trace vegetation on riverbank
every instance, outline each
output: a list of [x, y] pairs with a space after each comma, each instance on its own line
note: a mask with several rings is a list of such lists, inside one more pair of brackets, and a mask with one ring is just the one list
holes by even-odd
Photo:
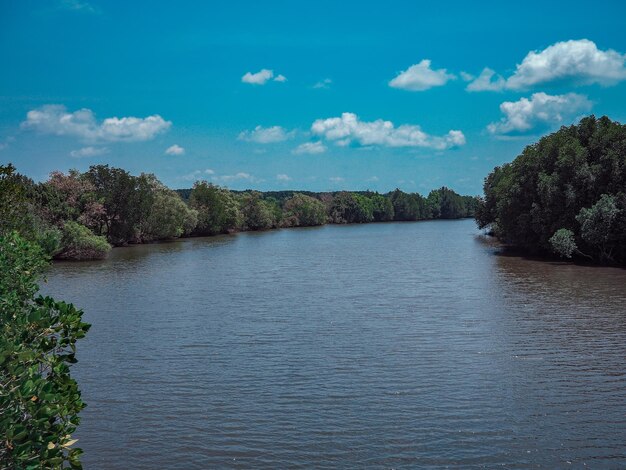
[[255, 191], [232, 191], [204, 181], [197, 181], [192, 189], [172, 191], [151, 174], [132, 175], [124, 170], [103, 165], [92, 166], [85, 174], [74, 170], [68, 173], [52, 172], [48, 181], [37, 183], [17, 173], [13, 165], [0, 166], [0, 235], [16, 230], [25, 238], [40, 245], [47, 254], [57, 259], [99, 259], [105, 257], [112, 246], [156, 241], [186, 236], [198, 236], [275, 228], [333, 224], [461, 218], [474, 216], [478, 201], [476, 197], [462, 196], [445, 187], [431, 191], [427, 198], [415, 193], [406, 193], [399, 190], [384, 194], [369, 191], [357, 192], [342, 191], [321, 193], [286, 191], [261, 192]]
[[496, 168], [485, 179], [484, 194], [476, 214], [479, 227], [488, 228], [502, 241], [533, 253], [544, 254], [555, 253], [563, 257], [585, 259], [604, 264], [626, 264], [626, 127], [605, 117], [598, 119], [591, 116], [581, 120], [579, 124], [562, 128], [557, 132], [544, 137], [535, 144], [529, 146], [512, 162]]
[[38, 244], [26, 241], [15, 232], [0, 237], [0, 427], [2, 434], [0, 441], [0, 469], [82, 468], [79, 459], [82, 450], [74, 447], [72, 436], [79, 423], [78, 412], [85, 407], [77, 384], [70, 374], [70, 364], [75, 363], [76, 341], [84, 336], [90, 327], [82, 319], [82, 312], [70, 304], [37, 295], [37, 282], [48, 262], [46, 255]]

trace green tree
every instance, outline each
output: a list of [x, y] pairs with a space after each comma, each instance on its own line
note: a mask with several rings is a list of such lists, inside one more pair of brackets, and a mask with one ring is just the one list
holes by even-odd
[[82, 312], [70, 304], [37, 295], [37, 280], [48, 263], [40, 247], [21, 238], [16, 232], [0, 236], [0, 428], [3, 432], [0, 441], [0, 464], [1, 468], [30, 469], [64, 468], [66, 463], [72, 468], [81, 468], [79, 457], [82, 451], [74, 446], [75, 440], [71, 438], [79, 423], [78, 413], [84, 408], [77, 382], [70, 375], [70, 365], [76, 362], [76, 342], [85, 335], [90, 326], [82, 321]]
[[327, 219], [326, 210], [324, 204], [320, 201], [312, 197], [300, 193], [296, 193], [285, 201], [283, 209], [284, 213], [283, 218], [285, 226], [313, 226], [326, 224]]
[[484, 195], [476, 209], [476, 217], [479, 227], [490, 229], [492, 233], [505, 242], [536, 253], [550, 252], [554, 249], [552, 238], [559, 229], [566, 229], [572, 232], [577, 248], [571, 256], [589, 256], [598, 262], [626, 263], [626, 240], [624, 234], [626, 227], [624, 188], [626, 188], [626, 126], [604, 117], [597, 119], [591, 116], [581, 120], [577, 125], [562, 128], [558, 131], [542, 138], [535, 144], [526, 147], [513, 162], [495, 168], [485, 180]]
[[329, 211], [329, 218], [332, 223], [340, 224], [347, 223], [356, 223], [371, 222], [373, 219], [373, 206], [371, 202], [367, 197], [353, 193], [344, 191], [336, 194], [333, 198]]
[[427, 206], [425, 199], [420, 194], [409, 194], [397, 189], [387, 195], [392, 203], [394, 211], [394, 220], [401, 221], [413, 221], [431, 218], [431, 213]]
[[194, 233], [198, 235], [212, 235], [239, 230], [243, 222], [241, 213], [236, 199], [230, 191], [204, 181], [200, 181], [195, 183], [192, 191], [190, 195], [190, 206], [198, 212], [198, 221], [196, 229]]
[[373, 220], [379, 222], [390, 221], [394, 219], [394, 209], [392, 201], [389, 198], [377, 193], [375, 193], [368, 197], [370, 197], [372, 205], [372, 210]]
[[29, 199], [29, 187], [33, 183], [18, 173], [13, 165], [9, 164], [7, 165], [0, 165], [0, 234], [7, 234], [14, 230], [34, 236], [34, 224], [33, 209]]
[[263, 230], [272, 228], [277, 226], [276, 212], [271, 202], [266, 201], [261, 198], [261, 194], [257, 191], [251, 191], [241, 196], [240, 206], [243, 219], [243, 230]]
[[131, 175], [127, 171], [117, 168], [112, 168], [107, 165], [97, 165], [90, 167], [84, 176], [94, 189], [95, 200], [99, 201], [103, 206], [102, 219], [99, 224], [103, 229], [96, 234], [106, 236], [109, 242], [115, 245], [121, 245], [127, 243], [135, 238], [137, 229], [146, 206], [150, 206], [151, 202], [145, 200], [151, 196], [146, 178], [139, 180]]
[[138, 239], [143, 242], [175, 238], [192, 233], [197, 224], [198, 218], [198, 214], [196, 210], [191, 208], [183, 202], [179, 195], [165, 186], [152, 175], [150, 175], [150, 190], [152, 195], [149, 199], [151, 203], [139, 224], [139, 232]]
[[611, 242], [613, 237], [613, 226], [620, 211], [617, 207], [613, 196], [603, 194], [597, 203], [590, 208], [582, 208], [576, 218], [580, 225], [580, 234], [582, 238], [595, 254], [598, 259], [602, 262], [609, 261], [614, 261], [612, 256], [613, 246]]

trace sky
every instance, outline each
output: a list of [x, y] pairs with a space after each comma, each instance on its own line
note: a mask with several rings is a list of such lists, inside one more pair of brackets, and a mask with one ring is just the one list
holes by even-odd
[[495, 167], [511, 160], [541, 136], [592, 113], [626, 123], [626, 1], [546, 2], [289, 1], [176, 2], [95, 0], [0, 1], [0, 163], [14, 163], [18, 171], [40, 182], [53, 170], [86, 169], [95, 164], [109, 164], [135, 173], [153, 173], [171, 188], [187, 188], [202, 179], [233, 189], [370, 190], [386, 192], [396, 188], [424, 194], [443, 185], [470, 196], [482, 193], [483, 178]]

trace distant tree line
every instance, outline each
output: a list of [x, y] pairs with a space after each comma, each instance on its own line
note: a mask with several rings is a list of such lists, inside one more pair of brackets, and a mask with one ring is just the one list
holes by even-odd
[[598, 119], [592, 116], [580, 120], [579, 124], [562, 128], [557, 132], [542, 138], [535, 144], [528, 146], [513, 162], [494, 169], [485, 180], [484, 191], [476, 216], [479, 227], [489, 228], [494, 235], [504, 242], [534, 253], [547, 254], [551, 252], [566, 258], [586, 259], [605, 264], [626, 264], [626, 127], [605, 117]]
[[478, 203], [478, 198], [460, 195], [445, 187], [431, 192], [428, 197], [396, 190], [386, 194], [371, 192], [326, 192], [322, 193], [286, 191], [261, 192], [255, 191], [232, 191], [205, 181], [197, 181], [191, 189], [172, 191], [151, 174], [133, 175], [122, 169], [101, 165], [92, 166], [84, 174], [72, 169], [69, 173], [53, 172], [46, 182], [37, 183], [18, 173], [12, 165], [0, 166], [0, 235], [17, 231], [27, 240], [37, 243], [48, 255], [58, 259], [98, 259], [106, 256], [111, 247], [133, 243], [143, 243], [186, 236], [200, 236], [285, 227], [313, 226], [330, 223], [337, 224], [460, 218], [474, 216]]

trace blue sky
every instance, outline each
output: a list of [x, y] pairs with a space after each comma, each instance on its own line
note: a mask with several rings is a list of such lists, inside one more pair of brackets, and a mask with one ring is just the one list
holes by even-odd
[[51, 170], [86, 169], [92, 164], [107, 163], [136, 173], [151, 172], [172, 188], [190, 187], [195, 179], [205, 179], [231, 188], [332, 190], [340, 189], [389, 191], [396, 188], [423, 193], [445, 185], [465, 194], [480, 194], [484, 177], [496, 165], [510, 161], [539, 136], [592, 112], [626, 123], [626, 2], [524, 2], [523, 7], [509, 2], [347, 2], [234, 1], [230, 2], [19, 1], [0, 1], [0, 51], [3, 71], [0, 75], [0, 162], [13, 162], [22, 173], [41, 181]]

